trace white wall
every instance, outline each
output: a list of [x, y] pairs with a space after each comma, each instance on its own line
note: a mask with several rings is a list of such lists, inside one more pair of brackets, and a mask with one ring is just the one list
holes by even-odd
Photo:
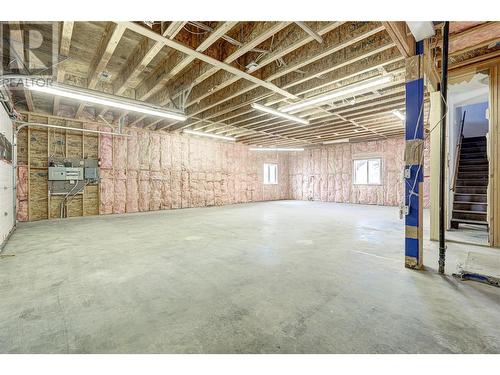
[[[13, 168], [12, 164], [7, 162], [0, 157], [0, 249], [14, 225], [14, 214], [13, 199], [14, 195], [13, 184]], [[12, 143], [13, 139], [12, 123], [3, 106], [0, 104], [0, 132], [6, 136], [8, 140]]]
[[449, 229], [452, 213], [453, 202], [454, 198], [452, 190], [456, 159], [456, 150], [461, 124], [461, 113], [458, 109], [463, 106], [479, 103], [488, 102], [489, 98], [489, 87], [487, 82], [488, 76], [478, 72], [469, 82], [463, 82], [449, 86], [448, 99], [447, 133], [448, 151], [447, 163], [448, 167], [448, 211], [447, 209], [448, 229]]
[[489, 131], [489, 123], [486, 114], [488, 107], [488, 103], [486, 100], [485, 102], [472, 104], [459, 107], [461, 110], [461, 116], [465, 110], [466, 111], [465, 126], [464, 124], [463, 134], [464, 138], [485, 136]]

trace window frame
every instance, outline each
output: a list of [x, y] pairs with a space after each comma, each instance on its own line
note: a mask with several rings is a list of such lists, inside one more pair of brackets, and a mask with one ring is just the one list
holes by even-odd
[[[372, 157], [361, 157], [353, 159], [352, 170], [352, 179], [353, 185], [362, 186], [383, 186], [383, 158], [379, 156], [374, 156]], [[366, 171], [367, 175], [366, 177], [367, 183], [356, 183], [356, 161], [367, 161], [367, 166]], [[370, 183], [369, 178], [370, 175], [369, 168], [370, 163], [368, 162], [373, 160], [379, 160], [379, 183]]]
[[[272, 162], [265, 162], [263, 165], [263, 184], [266, 185], [278, 185], [278, 163]], [[275, 170], [275, 182], [266, 182], [266, 167], [268, 167], [269, 166], [274, 166]], [[270, 177], [270, 174], [268, 174], [268, 177]]]

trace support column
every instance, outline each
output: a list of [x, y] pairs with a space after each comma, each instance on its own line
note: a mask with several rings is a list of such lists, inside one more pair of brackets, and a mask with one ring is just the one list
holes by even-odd
[[439, 190], [440, 170], [440, 148], [441, 126], [440, 120], [442, 116], [441, 107], [441, 95], [440, 91], [435, 91], [430, 93], [429, 99], [430, 103], [430, 116], [429, 114], [430, 138], [430, 240], [437, 241], [439, 240]]
[[423, 161], [424, 139], [424, 128], [423, 124], [424, 114], [423, 106], [424, 90], [423, 67], [423, 42], [417, 42], [416, 47], [416, 55], [406, 58], [406, 112], [405, 135], [406, 144], [405, 151], [405, 214], [405, 267], [415, 269], [421, 269], [423, 265]]

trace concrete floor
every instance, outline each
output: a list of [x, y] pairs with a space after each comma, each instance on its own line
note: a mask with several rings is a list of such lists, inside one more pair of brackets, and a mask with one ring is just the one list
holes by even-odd
[[447, 231], [446, 236], [447, 239], [455, 241], [479, 245], [488, 246], [489, 242], [488, 235], [488, 230], [485, 226], [469, 225], [461, 224], [458, 229], [451, 229]]
[[[460, 282], [450, 276], [442, 277], [436, 273], [437, 244], [425, 241], [425, 271], [414, 271], [403, 268], [403, 223], [398, 219], [398, 208], [313, 202], [280, 201], [241, 205], [47, 221], [21, 224], [5, 248], [0, 262], [0, 353], [330, 353], [500, 353], [500, 289], [475, 282]], [[470, 246], [448, 243], [447, 273], [451, 274]], [[477, 251], [490, 252], [499, 250], [477, 247]]]

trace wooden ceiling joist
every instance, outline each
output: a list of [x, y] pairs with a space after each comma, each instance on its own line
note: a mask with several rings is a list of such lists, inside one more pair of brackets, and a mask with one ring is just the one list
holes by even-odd
[[[8, 22], [13, 27], [10, 31], [10, 38], [9, 40], [10, 44], [9, 46], [11, 50], [15, 54], [15, 58], [17, 61], [17, 65], [21, 71], [25, 74], [31, 74], [27, 71], [26, 62], [25, 64], [26, 58], [24, 44], [23, 31], [20, 22], [16, 21], [17, 22]], [[25, 99], [26, 104], [29, 111], [35, 111], [35, 107], [31, 91], [23, 87], [23, 91]]]
[[449, 46], [449, 52], [451, 56], [484, 46], [496, 41], [500, 42], [500, 22], [496, 21], [497, 22], [488, 22], [466, 30], [459, 33], [452, 34], [450, 37]]
[[[287, 22], [261, 22], [256, 25], [248, 37], [246, 42], [232, 52], [223, 61], [229, 65], [245, 54], [249, 52], [290, 24]], [[184, 73], [173, 82], [166, 87], [166, 91], [174, 93], [178, 93], [183, 88], [191, 85], [195, 87], [205, 80], [212, 76], [218, 72], [225, 73], [227, 78], [228, 79], [235, 76], [232, 73], [222, 70], [218, 67], [213, 66], [209, 64], [203, 63], [203, 65], [199, 66], [195, 69], [189, 70]], [[209, 87], [214, 87], [217, 85], [212, 85]], [[193, 92], [190, 97], [194, 96]]]
[[[61, 58], [68, 58], [70, 52], [71, 40], [73, 32], [74, 25], [74, 21], [64, 21], [62, 24], [62, 28], [61, 32], [59, 53]], [[57, 70], [56, 81], [61, 83], [64, 82], [65, 69], [64, 66], [65, 62], [64, 61], [57, 65]], [[53, 102], [53, 115], [57, 115], [59, 110], [60, 98], [59, 96], [55, 96]]]
[[[187, 103], [187, 107], [191, 106], [209, 96], [214, 94], [218, 91], [224, 89], [239, 80], [240, 78], [224, 71], [218, 71], [217, 74], [213, 73], [208, 80], [199, 85], [199, 81], [191, 93], [189, 102]], [[275, 61], [310, 42], [313, 40], [310, 36], [305, 36], [297, 40], [293, 39], [291, 40], [287, 39], [286, 42], [281, 44], [268, 53], [261, 59], [256, 64], [253, 68], [255, 72], [267, 65]], [[332, 22], [334, 23], [329, 23], [318, 31], [318, 34], [322, 35], [334, 29], [342, 24], [342, 22]], [[234, 61], [236, 56], [229, 56], [225, 61], [230, 62]], [[282, 23], [280, 29], [282, 29], [289, 24], [287, 23]], [[261, 38], [260, 40], [261, 44], [265, 39]], [[272, 35], [266, 35], [268, 39]], [[254, 44], [255, 46], [259, 44]]]
[[[330, 55], [336, 52], [341, 51], [358, 42], [364, 37], [369, 37], [381, 31], [381, 26], [373, 25], [362, 25], [361, 29], [357, 29], [345, 40], [339, 41], [338, 35], [335, 37], [325, 36], [324, 43], [319, 46], [319, 48], [315, 48], [313, 52], [301, 50], [301, 53], [294, 54], [295, 59], [292, 64], [298, 69], [306, 66], [315, 62], [319, 62], [323, 59], [329, 59]], [[224, 91], [223, 95], [213, 95], [204, 101], [197, 103], [188, 109], [188, 115], [197, 115], [210, 109], [220, 104], [228, 98], [232, 98], [255, 89], [259, 86], [246, 81], [238, 80]], [[288, 65], [281, 69], [277, 69], [273, 66], [269, 66], [262, 75], [270, 74], [263, 79], [269, 82], [293, 72]], [[308, 76], [313, 80], [318, 74], [322, 74], [324, 70], [316, 71], [312, 70]], [[315, 64], [313, 69], [324, 69], [324, 64], [331, 67], [328, 63], [323, 62], [323, 64]], [[183, 129], [193, 124], [180, 124], [176, 128]], [[382, 41], [378, 43], [383, 44], [389, 42], [388, 38]], [[344, 55], [344, 60], [349, 62], [349, 56]], [[294, 94], [295, 100], [301, 99]], [[355, 52], [349, 51], [351, 54]], [[290, 95], [286, 98], [290, 99]]]
[[[393, 109], [404, 110], [404, 58], [413, 54], [414, 41], [404, 22], [346, 22], [342, 21], [294, 22], [231, 22], [155, 21], [151, 28], [140, 22], [60, 22], [60, 51], [63, 60], [57, 65], [57, 81], [162, 106], [174, 106], [184, 109], [188, 117], [185, 123], [132, 113], [95, 106], [93, 116], [106, 115], [107, 121], [114, 123], [125, 117], [129, 126], [168, 131], [190, 128], [214, 134], [234, 136], [238, 142], [268, 146], [300, 146], [320, 144], [325, 141], [346, 138], [354, 140], [379, 139], [404, 133], [403, 123], [391, 113]], [[450, 69], [461, 69], [472, 62], [498, 58], [498, 47], [489, 45], [498, 41], [498, 22], [485, 22], [460, 29], [450, 35], [451, 53]], [[278, 109], [285, 105], [339, 89], [389, 73], [395, 80], [372, 90], [365, 90], [349, 97], [290, 112], [310, 121], [307, 126], [254, 110], [250, 105], [257, 102]], [[30, 91], [14, 97], [29, 111], [40, 110], [55, 113], [71, 110], [64, 100], [36, 94], [33, 98]], [[436, 38], [424, 43], [426, 84], [435, 88], [439, 82], [439, 26]], [[85, 103], [78, 107], [77, 116], [81, 116]], [[193, 33], [192, 27], [200, 28], [203, 33]], [[22, 43], [22, 32], [16, 24], [17, 31]], [[428, 99], [425, 99], [425, 111], [429, 109]], [[105, 70], [108, 78], [101, 75]]]
[[286, 91], [281, 89], [275, 85], [264, 81], [238, 69], [224, 62], [211, 57], [200, 52], [192, 49], [178, 42], [166, 38], [143, 26], [130, 22], [124, 22], [118, 24], [137, 33], [158, 41], [162, 41], [169, 47], [197, 59], [234, 74], [240, 77], [255, 83], [283, 96], [293, 98], [293, 96]]
[[[166, 60], [161, 73], [151, 79], [147, 79], [144, 84], [137, 88], [137, 97], [141, 100], [145, 100], [150, 98], [167, 84], [167, 82], [178, 74], [192, 62], [195, 60], [195, 56], [184, 54], [172, 54], [172, 57]], [[205, 38], [195, 50], [197, 52], [203, 52], [219, 39], [238, 23], [236, 22], [224, 22]], [[156, 103], [158, 102], [154, 98], [150, 101]]]
[[[97, 52], [90, 66], [87, 81], [87, 87], [90, 89], [95, 89], [99, 80], [99, 76], [105, 69], [126, 29], [123, 25], [119, 24], [109, 23], [106, 27], [97, 50]], [[85, 103], [81, 103], [78, 107], [75, 117], [79, 118], [85, 106]]]
[[405, 58], [415, 55], [415, 40], [412, 35], [408, 33], [406, 23], [402, 21], [387, 21], [382, 23], [390, 36], [399, 50], [402, 56]]

